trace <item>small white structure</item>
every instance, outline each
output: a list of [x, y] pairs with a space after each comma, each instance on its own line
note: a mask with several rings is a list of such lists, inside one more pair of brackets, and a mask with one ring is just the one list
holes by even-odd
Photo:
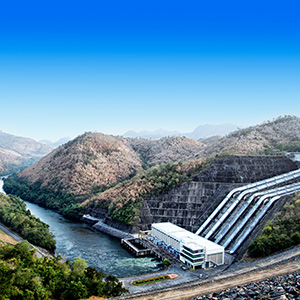
[[182, 262], [195, 269], [198, 268], [205, 268], [212, 267], [224, 264], [224, 247], [210, 241], [169, 222], [162, 223], [158, 223], [152, 224], [152, 234], [156, 239], [161, 240], [174, 248], [180, 253], [180, 259]]
[[300, 152], [287, 152], [286, 156], [293, 161], [300, 161]]

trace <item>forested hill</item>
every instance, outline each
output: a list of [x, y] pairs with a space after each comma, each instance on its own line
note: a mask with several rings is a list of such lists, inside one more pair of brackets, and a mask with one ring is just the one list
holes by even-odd
[[22, 238], [27, 240], [37, 246], [39, 246], [54, 252], [56, 243], [54, 239], [54, 235], [49, 231], [49, 226], [31, 214], [29, 210], [27, 210], [24, 202], [18, 198], [13, 196], [7, 196], [1, 193], [0, 194], [0, 222], [4, 224], [19, 234]]
[[37, 142], [31, 139], [12, 135], [0, 131], [0, 175], [6, 175], [14, 172], [23, 168], [27, 167], [51, 151], [50, 147]]
[[82, 199], [103, 191], [113, 186], [122, 181], [132, 177], [142, 170], [154, 164], [185, 159], [192, 157], [198, 153], [203, 146], [202, 143], [190, 139], [177, 137], [165, 138], [159, 141], [143, 140], [134, 140], [97, 133], [85, 133], [85, 134], [61, 146], [42, 159], [19, 174], [18, 177], [27, 181], [29, 185], [37, 183], [40, 183], [42, 188], [47, 188], [53, 190], [71, 194]]
[[71, 263], [67, 261], [61, 261], [59, 256], [54, 258], [43, 257], [38, 259], [34, 251], [26, 241], [24, 241], [13, 246], [0, 244], [0, 299], [29, 299], [40, 300], [59, 299], [63, 300], [74, 299], [86, 299], [95, 296], [110, 298], [118, 296], [127, 291], [115, 276], [103, 274], [92, 267], [87, 267], [87, 262], [81, 258], [77, 258]]
[[[139, 214], [143, 197], [153, 194], [164, 193], [184, 182], [191, 180], [192, 176], [199, 172], [214, 159], [207, 157], [224, 154], [250, 154], [254, 155], [277, 154], [282, 150], [296, 150], [300, 145], [300, 118], [293, 116], [285, 116], [262, 124], [237, 131], [221, 139], [212, 139], [206, 144], [182, 137], [172, 137], [159, 140], [135, 139], [106, 135], [99, 133], [87, 133], [61, 146], [39, 161], [17, 175], [6, 180], [4, 187], [6, 191], [42, 205], [56, 209], [69, 216], [75, 216], [81, 211], [91, 206], [96, 206], [108, 210], [109, 216], [114, 220], [132, 226]], [[84, 203], [84, 207], [79, 204]]]

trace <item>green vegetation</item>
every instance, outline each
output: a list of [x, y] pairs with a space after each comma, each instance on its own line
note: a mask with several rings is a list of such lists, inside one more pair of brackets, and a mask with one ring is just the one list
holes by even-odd
[[73, 219], [78, 217], [82, 212], [82, 208], [79, 203], [77, 203], [74, 196], [70, 194], [57, 191], [44, 187], [41, 188], [42, 182], [38, 181], [30, 185], [25, 179], [18, 177], [16, 174], [5, 179], [4, 180], [4, 189], [7, 194], [12, 194], [18, 196], [24, 200], [32, 202], [41, 206], [56, 210], [60, 213], [66, 217]]
[[14, 175], [4, 180], [4, 188], [6, 193], [16, 195], [25, 200], [30, 201], [42, 206], [56, 210], [68, 218], [78, 218], [87, 206], [95, 206], [106, 207], [110, 216], [113, 220], [124, 224], [130, 226], [134, 225], [138, 218], [142, 207], [142, 203], [144, 198], [151, 195], [157, 195], [167, 192], [185, 182], [191, 181], [192, 177], [210, 166], [218, 160], [229, 154], [225, 154], [218, 155], [205, 159], [196, 159], [185, 162], [162, 164], [140, 172], [131, 179], [123, 181], [115, 186], [102, 191], [88, 199], [84, 205], [79, 204], [84, 200], [78, 196], [53, 190], [42, 186], [42, 182], [38, 181], [33, 184], [29, 184], [26, 179]]
[[133, 281], [132, 284], [133, 285], [137, 286], [142, 285], [150, 284], [163, 281], [168, 280], [171, 278], [167, 275], [162, 275], [160, 276], [159, 276], [143, 279]]
[[276, 144], [276, 148], [283, 152], [285, 151], [290, 152], [299, 152], [300, 150], [300, 142], [298, 138], [294, 140], [289, 143], [285, 144]]
[[169, 191], [183, 183], [191, 181], [195, 175], [204, 170], [223, 157], [227, 156], [227, 154], [223, 154], [204, 159], [198, 159], [189, 161], [185, 163], [170, 163], [163, 165], [153, 167], [146, 171], [141, 172], [131, 179], [123, 182], [99, 195], [93, 202], [88, 204], [97, 206], [108, 207], [108, 211], [110, 216], [113, 220], [130, 226], [134, 225], [138, 218], [142, 207], [142, 202], [145, 197], [153, 195], [158, 195]]
[[281, 213], [277, 215], [273, 221], [268, 221], [263, 230], [262, 234], [255, 239], [248, 247], [248, 254], [252, 257], [262, 257], [267, 256], [275, 252], [285, 249], [294, 245], [300, 244], [300, 196], [299, 194], [294, 197], [293, 201], [289, 204], [285, 205]]
[[17, 233], [22, 237], [35, 245], [40, 246], [51, 251], [55, 250], [55, 243], [54, 236], [49, 230], [49, 225], [46, 224], [39, 219], [31, 215], [30, 211], [26, 210], [26, 206], [24, 202], [18, 198], [13, 196], [7, 196], [0, 193], [0, 221], [7, 226]]
[[168, 266], [172, 264], [171, 263], [168, 259], [164, 259], [163, 262], [162, 262], [164, 266]]
[[86, 267], [86, 261], [77, 257], [73, 263], [67, 262], [61, 262], [59, 258], [37, 258], [30, 246], [26, 241], [13, 246], [8, 245], [0, 246], [0, 300], [46, 300], [50, 299], [65, 300], [74, 300], [82, 298], [87, 298], [93, 295], [107, 297], [109, 298], [121, 295], [127, 291], [118, 280], [115, 276], [104, 274], [91, 267]]
[[24, 160], [20, 162], [16, 162], [2, 161], [0, 163], [0, 176], [6, 176], [8, 175], [24, 169], [28, 167], [33, 164], [36, 160], [36, 159], [31, 158], [33, 159], [30, 159]]

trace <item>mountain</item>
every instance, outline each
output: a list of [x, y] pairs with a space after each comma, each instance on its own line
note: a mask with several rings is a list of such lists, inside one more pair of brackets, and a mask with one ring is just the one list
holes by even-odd
[[205, 156], [214, 155], [223, 152], [229, 152], [235, 154], [271, 154], [281, 150], [293, 150], [297, 145], [300, 146], [300, 118], [296, 116], [283, 116], [275, 119], [271, 121], [267, 121], [261, 124], [238, 130], [225, 137], [218, 139], [214, 142], [208, 145], [200, 151], [200, 156], [207, 157]]
[[143, 161], [147, 166], [151, 166], [172, 161], [179, 161], [186, 160], [196, 157], [194, 156], [200, 152], [205, 146], [202, 142], [191, 139], [184, 137], [176, 137], [165, 137], [158, 140], [154, 140], [138, 138], [134, 139], [127, 139], [132, 148], [138, 153]]
[[51, 151], [51, 148], [36, 141], [32, 139], [28, 138], [20, 137], [5, 133], [0, 130], [0, 175], [3, 175], [11, 173], [23, 168], [27, 167]]
[[124, 137], [135, 138], [154, 139], [159, 139], [163, 137], [174, 136], [183, 136], [183, 134], [177, 131], [169, 131], [162, 129], [158, 129], [154, 131], [148, 131], [146, 130], [138, 132], [131, 130], [123, 134]]
[[120, 182], [130, 178], [145, 168], [155, 164], [164, 163], [174, 160], [179, 160], [191, 158], [198, 153], [204, 144], [190, 139], [177, 137], [166, 138], [157, 141], [141, 139], [132, 139], [107, 135], [100, 133], [86, 133], [73, 140], [55, 149], [49, 154], [19, 174], [19, 178], [26, 179], [29, 185], [41, 183], [40, 187], [71, 194], [81, 199], [85, 198], [109, 188]]
[[231, 124], [221, 124], [217, 125], [205, 124], [206, 125], [201, 125], [196, 128], [193, 132], [187, 133], [183, 133], [176, 131], [168, 131], [163, 129], [159, 129], [155, 131], [142, 131], [138, 132], [134, 131], [128, 131], [122, 135], [125, 137], [136, 138], [159, 139], [164, 137], [177, 136], [183, 136], [197, 140], [207, 138], [213, 136], [223, 136], [229, 133], [238, 129], [238, 126]]
[[204, 124], [206, 125], [201, 125], [196, 128], [192, 133], [187, 133], [186, 136], [197, 140], [199, 139], [208, 138], [214, 136], [224, 136], [238, 129], [238, 126], [231, 124], [218, 124], [220, 125]]
[[39, 143], [44, 144], [52, 148], [53, 149], [54, 149], [61, 145], [66, 143], [72, 139], [68, 137], [63, 137], [65, 138], [62, 138], [55, 142], [53, 142], [49, 140], [40, 140]]
[[[76, 215], [80, 211], [95, 208], [100, 215], [104, 212], [104, 218], [108, 216], [114, 221], [132, 226], [139, 217], [143, 203], [144, 198], [153, 195], [160, 195], [186, 182], [220, 158], [227, 154], [250, 155], [280, 154], [281, 150], [293, 150], [300, 146], [300, 119], [295, 116], [285, 116], [254, 126], [236, 131], [224, 137], [211, 137], [200, 142], [184, 137], [171, 137], [155, 140], [119, 137], [95, 133], [87, 133], [59, 147], [37, 162], [17, 175], [5, 181], [5, 191], [20, 196], [26, 200], [34, 199], [40, 204], [57, 209], [63, 209], [66, 214]], [[79, 204], [83, 203], [84, 207]]]

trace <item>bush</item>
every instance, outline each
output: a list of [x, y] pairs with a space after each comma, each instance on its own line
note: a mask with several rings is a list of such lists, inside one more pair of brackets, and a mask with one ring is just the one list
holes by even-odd
[[56, 243], [54, 239], [54, 235], [50, 231], [48, 225], [32, 215], [29, 210], [27, 210], [24, 202], [18, 198], [13, 196], [7, 196], [3, 194], [0, 194], [0, 200], [1, 204], [0, 209], [0, 221], [7, 226], [17, 233], [23, 238], [38, 246], [40, 246], [51, 251], [54, 251]]
[[163, 275], [159, 276], [153, 277], [137, 280], [133, 281], [132, 284], [133, 285], [137, 285], [135, 286], [142, 285], [158, 282], [170, 279], [171, 278], [167, 275]]
[[248, 254], [252, 257], [262, 257], [267, 256], [275, 252], [285, 249], [294, 245], [300, 244], [300, 195], [296, 195], [291, 203], [292, 204], [285, 205], [281, 213], [277, 215], [273, 221], [268, 221], [265, 226], [261, 235], [256, 238], [248, 247]]
[[13, 246], [6, 246], [0, 247], [0, 299], [25, 299], [46, 300], [50, 299], [73, 300], [94, 296], [98, 296], [107, 298], [119, 296], [127, 291], [115, 276], [105, 275], [94, 268], [90, 267], [86, 268], [86, 261], [77, 258], [73, 263], [59, 261], [59, 258], [37, 258], [30, 246], [26, 241]]

